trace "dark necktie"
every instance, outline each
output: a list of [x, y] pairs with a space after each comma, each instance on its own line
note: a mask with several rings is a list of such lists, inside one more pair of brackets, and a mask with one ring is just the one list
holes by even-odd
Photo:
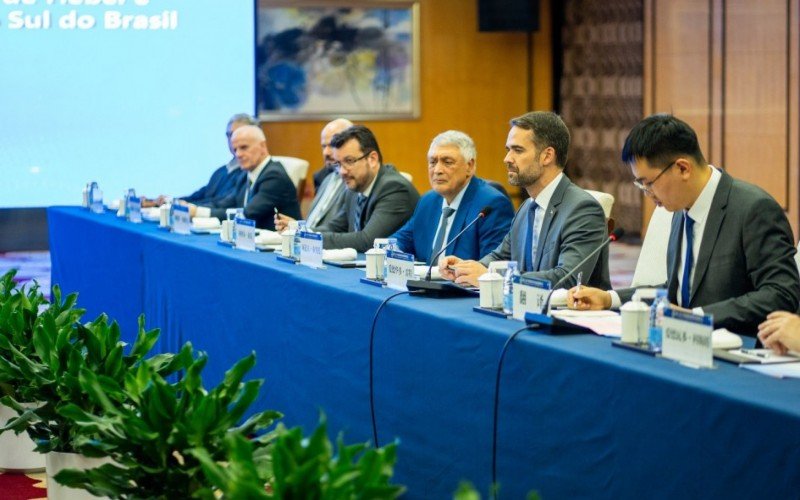
[[355, 214], [354, 226], [354, 230], [357, 232], [362, 230], [362, 222], [364, 211], [365, 205], [366, 207], [367, 197], [361, 194], [357, 194], [357, 202]]
[[691, 289], [691, 273], [693, 265], [693, 232], [694, 220], [688, 216], [688, 212], [684, 212], [684, 226], [686, 237], [685, 257], [681, 285], [681, 306], [689, 309]]
[[535, 248], [538, 235], [534, 231], [536, 209], [539, 207], [536, 202], [532, 200], [529, 206], [528, 224], [522, 261], [522, 273], [534, 271], [533, 249]]
[[442, 208], [442, 214], [439, 223], [439, 227], [435, 237], [434, 243], [430, 258], [428, 263], [431, 264], [430, 260], [441, 250], [443, 244], [447, 226], [447, 220], [455, 211], [453, 208], [447, 207]]

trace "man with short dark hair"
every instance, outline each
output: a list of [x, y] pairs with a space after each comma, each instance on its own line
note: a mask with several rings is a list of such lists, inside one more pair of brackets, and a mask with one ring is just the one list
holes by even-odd
[[334, 218], [316, 229], [323, 234], [323, 244], [325, 249], [352, 248], [362, 253], [372, 247], [374, 239], [386, 237], [398, 229], [411, 217], [419, 197], [418, 190], [392, 166], [382, 163], [382, 156], [376, 139], [369, 129], [361, 125], [355, 125], [344, 130], [332, 138], [331, 145], [334, 149], [333, 154], [339, 169], [339, 174], [348, 190], [342, 207]]
[[[422, 196], [412, 217], [393, 237], [397, 238], [400, 251], [414, 254], [418, 260], [429, 262], [441, 251], [466, 259], [477, 259], [487, 254], [499, 244], [509, 229], [514, 210], [508, 198], [482, 179], [475, 176], [476, 166], [476, 152], [474, 143], [468, 135], [459, 131], [449, 130], [436, 136], [431, 143], [427, 157], [429, 178], [432, 189]], [[491, 211], [471, 226], [443, 251], [443, 246], [470, 224], [486, 206]]]
[[[759, 187], [736, 179], [707, 163], [700, 149], [696, 134], [688, 124], [671, 115], [653, 115], [643, 120], [632, 129], [623, 147], [622, 158], [634, 174], [634, 183], [659, 205], [674, 213], [667, 254], [667, 283], [659, 285], [667, 288], [669, 301], [697, 313], [713, 314], [715, 325], [742, 334], [755, 335], [759, 324], [774, 310], [796, 310], [800, 299], [800, 280], [794, 259], [795, 251], [792, 232], [783, 210], [773, 198]], [[596, 309], [617, 307], [632, 296], [634, 289], [609, 291], [587, 288], [570, 290], [567, 303], [578, 309]]]
[[[597, 201], [588, 193], [571, 182], [563, 173], [567, 160], [570, 137], [568, 129], [559, 116], [551, 112], [531, 112], [512, 120], [506, 143], [507, 154], [505, 160], [510, 184], [525, 188], [530, 197], [519, 209], [512, 223], [511, 229], [497, 248], [479, 261], [463, 260], [455, 256], [448, 256], [440, 260], [439, 265], [441, 275], [458, 283], [467, 283], [477, 286], [478, 278], [487, 271], [487, 267], [492, 261], [516, 260], [523, 276], [545, 279], [555, 285], [607, 238], [607, 226], [603, 210]], [[569, 286], [576, 283], [577, 274], [581, 272], [585, 282], [597, 286], [610, 286], [607, 249], [603, 249], [597, 256], [588, 260], [564, 285]]]

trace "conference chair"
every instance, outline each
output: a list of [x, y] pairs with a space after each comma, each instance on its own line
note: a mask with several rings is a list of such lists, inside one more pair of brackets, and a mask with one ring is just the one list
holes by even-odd
[[662, 207], [656, 207], [650, 219], [632, 280], [631, 286], [643, 286], [659, 284], [667, 282], [667, 250], [673, 214]]
[[606, 219], [609, 235], [614, 230], [615, 222], [611, 215], [612, 210], [615, 200], [614, 196], [608, 193], [591, 190], [584, 190], [596, 199], [600, 204], [603, 210]]
[[413, 183], [413, 177], [410, 173], [403, 171], [398, 172], [407, 180], [411, 183]]
[[309, 167], [309, 162], [300, 158], [285, 156], [273, 156], [272, 158], [282, 164], [293, 183], [297, 189], [298, 200], [301, 201], [305, 187], [306, 179]]

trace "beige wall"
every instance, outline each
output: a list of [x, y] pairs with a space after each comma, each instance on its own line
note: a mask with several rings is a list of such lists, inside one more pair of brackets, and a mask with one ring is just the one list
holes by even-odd
[[[478, 152], [478, 172], [480, 176], [506, 182], [505, 168], [502, 162], [509, 119], [527, 111], [527, 36], [523, 33], [479, 33], [477, 27], [477, 0], [420, 0], [421, 70], [421, 116], [416, 120], [362, 122], [376, 133], [385, 161], [412, 174], [418, 191], [424, 192], [429, 189], [425, 156], [431, 139], [439, 132], [449, 129], [463, 130], [475, 139]], [[275, 122], [264, 124], [272, 154], [295, 156], [310, 160], [313, 171], [320, 167], [319, 133], [325, 122]], [[542, 28], [533, 37], [533, 78], [532, 101], [534, 109], [551, 110], [553, 101], [551, 32], [549, 22], [549, 0], [542, 0], [541, 7]]]
[[[734, 176], [760, 186], [769, 192], [784, 208], [797, 236], [800, 217], [798, 194], [798, 85], [798, 11], [800, 0], [645, 0], [645, 114], [656, 112], [671, 112], [689, 122], [697, 131], [701, 145], [710, 163], [724, 168]], [[649, 202], [645, 210], [645, 226], [653, 207]]]

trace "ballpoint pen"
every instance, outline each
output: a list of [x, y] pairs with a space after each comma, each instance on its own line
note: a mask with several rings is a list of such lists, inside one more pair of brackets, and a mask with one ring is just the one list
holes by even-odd
[[[582, 271], [578, 271], [576, 278], [577, 282], [576, 287], [576, 291], [580, 292], [582, 285]], [[577, 308], [577, 302], [578, 304], [577, 298], [574, 302], [573, 307]]]

